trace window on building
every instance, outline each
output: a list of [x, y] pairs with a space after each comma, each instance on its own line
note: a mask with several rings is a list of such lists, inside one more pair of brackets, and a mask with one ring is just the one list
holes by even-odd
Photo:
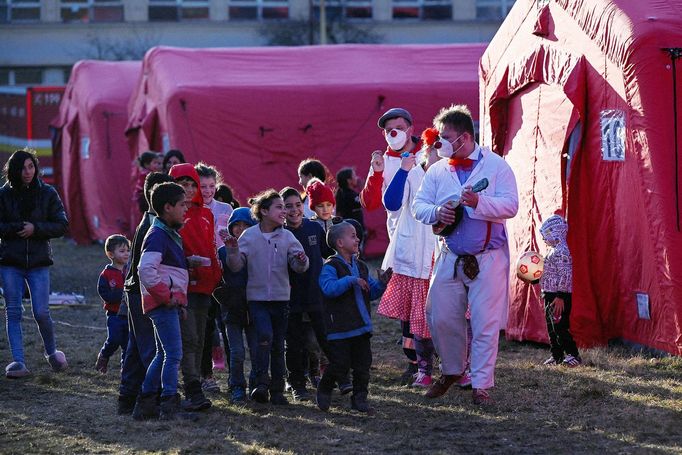
[[289, 19], [289, 7], [288, 0], [231, 0], [228, 7], [230, 20], [286, 19]]
[[161, 22], [166, 21], [180, 21], [205, 20], [209, 19], [209, 0], [149, 0], [148, 12], [149, 21]]
[[123, 5], [122, 0], [70, 0], [66, 1], [61, 1], [60, 8], [62, 22], [81, 22], [85, 23], [94, 22], [122, 22], [124, 19]]
[[[332, 20], [341, 18], [346, 19], [372, 19], [372, 0], [325, 0], [325, 7], [326, 17]], [[313, 0], [313, 14], [315, 19], [320, 19], [320, 4], [319, 0]]]
[[43, 83], [43, 69], [34, 67], [7, 67], [3, 68], [0, 68], [0, 85], [7, 85], [11, 86], [18, 85], [39, 85]]
[[4, 68], [0, 68], [0, 86], [5, 86], [10, 85], [10, 70]]
[[393, 0], [392, 7], [392, 17], [395, 19], [412, 19], [435, 20], [452, 20], [452, 0]]
[[40, 1], [32, 0], [0, 0], [0, 23], [15, 22], [35, 22], [40, 21]]
[[476, 17], [479, 19], [495, 20], [504, 19], [509, 12], [515, 1], [516, 0], [476, 0]]

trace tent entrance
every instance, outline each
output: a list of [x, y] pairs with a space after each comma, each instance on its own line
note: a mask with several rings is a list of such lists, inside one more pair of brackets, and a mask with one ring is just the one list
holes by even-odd
[[528, 85], [511, 96], [506, 103], [508, 121], [503, 153], [515, 173], [519, 196], [519, 213], [508, 221], [510, 255], [512, 264], [510, 287], [512, 307], [510, 317], [520, 319], [508, 322], [509, 338], [517, 339], [547, 340], [544, 317], [538, 287], [526, 284], [515, 278], [515, 262], [519, 255], [528, 250], [538, 251], [544, 254], [547, 249], [538, 232], [543, 220], [558, 211], [566, 212], [566, 178], [569, 167], [569, 144], [575, 148], [575, 133], [579, 118], [578, 111], [565, 94], [561, 86], [536, 82]]

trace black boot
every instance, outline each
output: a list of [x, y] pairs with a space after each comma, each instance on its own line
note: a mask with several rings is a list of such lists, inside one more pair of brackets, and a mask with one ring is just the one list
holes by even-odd
[[212, 405], [211, 401], [203, 394], [200, 381], [197, 380], [185, 385], [185, 393], [187, 400], [181, 406], [187, 411], [199, 411], [209, 409]]
[[370, 414], [373, 413], [373, 409], [369, 405], [367, 398], [367, 392], [361, 392], [359, 393], [355, 393], [351, 398], [351, 405], [352, 409], [361, 412]]
[[131, 415], [133, 412], [137, 398], [136, 396], [124, 395], [119, 395], [118, 402], [118, 408], [117, 415]]
[[134, 419], [139, 421], [142, 420], [154, 419], [159, 417], [159, 408], [157, 404], [157, 393], [149, 393], [145, 394], [140, 394], [137, 398], [132, 415]]
[[178, 418], [195, 421], [198, 420], [197, 414], [190, 412], [186, 412], [182, 410], [180, 397], [179, 393], [174, 395], [165, 397], [161, 396], [160, 411], [160, 420], [172, 420]]

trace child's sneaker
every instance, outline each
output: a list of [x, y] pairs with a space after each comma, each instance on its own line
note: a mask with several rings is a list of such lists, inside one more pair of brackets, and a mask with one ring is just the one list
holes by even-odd
[[56, 350], [53, 354], [45, 356], [53, 371], [57, 372], [65, 370], [68, 366], [68, 364], [65, 355], [62, 351]]
[[552, 356], [545, 360], [543, 363], [544, 366], [553, 366], [558, 365], [562, 363], [562, 360], [558, 360], [556, 359]]
[[309, 377], [311, 385], [311, 386], [316, 389], [318, 388], [321, 378], [320, 376], [311, 376]]
[[316, 397], [316, 402], [319, 409], [323, 411], [328, 411], [330, 407], [332, 398], [331, 393], [325, 393], [318, 389]]
[[567, 355], [564, 360], [563, 359], [562, 365], [570, 367], [576, 367], [581, 365], [582, 361], [580, 357], [578, 357], [571, 355]]
[[225, 359], [224, 352], [222, 346], [214, 346], [212, 349], [212, 368], [215, 370], [224, 370], [226, 366], [225, 363]]
[[246, 393], [244, 388], [242, 387], [237, 386], [232, 389], [231, 394], [231, 401], [234, 403], [241, 403], [245, 402], [246, 398]]
[[270, 392], [270, 400], [271, 404], [276, 405], [288, 405], [289, 403], [285, 396], [284, 396], [283, 392]]
[[411, 385], [412, 387], [416, 387], [427, 388], [432, 384], [432, 377], [422, 372], [419, 372], [415, 380]]
[[207, 377], [209, 378], [204, 378], [201, 383], [201, 387], [204, 392], [211, 393], [220, 393], [220, 388], [216, 380], [212, 377]]
[[11, 379], [15, 379], [25, 377], [30, 375], [30, 371], [26, 367], [24, 363], [14, 361], [7, 365], [5, 372], [7, 378]]
[[462, 389], [466, 389], [471, 388], [472, 384], [471, 376], [470, 372], [467, 371], [457, 382], [457, 386]]
[[345, 380], [349, 382], [338, 383], [338, 387], [341, 395], [345, 395], [353, 391], [353, 386], [351, 382], [347, 379]]
[[95, 369], [102, 374], [106, 374], [108, 370], [108, 364], [109, 358], [107, 357], [102, 356], [101, 351], [98, 355], [96, 362]]
[[259, 403], [268, 403], [268, 395], [269, 395], [267, 386], [261, 384], [252, 390], [250, 395], [251, 399]]
[[296, 402], [308, 401], [312, 401], [312, 396], [305, 386], [302, 387], [294, 388], [291, 389], [292, 397]]

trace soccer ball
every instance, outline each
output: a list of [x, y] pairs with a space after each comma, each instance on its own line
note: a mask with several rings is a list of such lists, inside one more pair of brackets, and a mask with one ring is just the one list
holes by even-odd
[[529, 282], [537, 280], [542, 276], [544, 267], [544, 259], [539, 253], [532, 251], [527, 251], [519, 257], [516, 263], [516, 268], [519, 278]]

